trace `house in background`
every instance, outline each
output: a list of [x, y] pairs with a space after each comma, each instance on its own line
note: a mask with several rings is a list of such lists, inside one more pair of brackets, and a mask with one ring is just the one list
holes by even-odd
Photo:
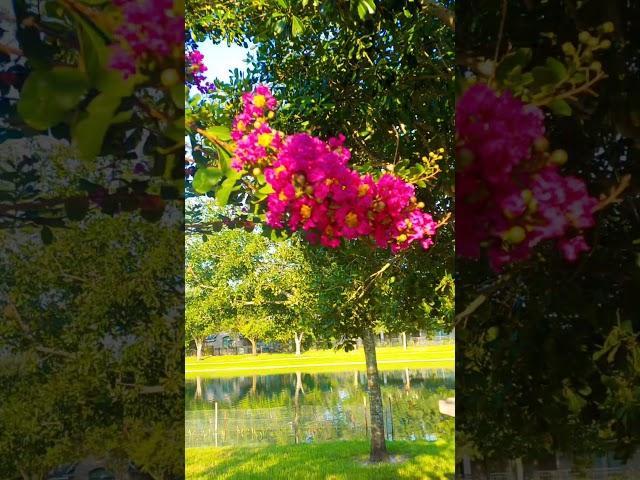
[[241, 336], [227, 332], [221, 332], [216, 334], [208, 336], [205, 341], [205, 348], [209, 349], [213, 349], [214, 352], [218, 352], [223, 350], [236, 349], [249, 349], [248, 352], [250, 352], [251, 344], [248, 340]]

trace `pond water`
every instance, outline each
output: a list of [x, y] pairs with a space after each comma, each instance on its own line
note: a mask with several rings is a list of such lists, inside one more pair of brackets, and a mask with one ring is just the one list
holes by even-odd
[[[343, 439], [364, 439], [368, 436], [369, 419], [366, 376], [365, 372], [299, 373], [276, 375], [258, 375], [228, 378], [190, 378], [186, 380], [185, 397], [186, 447], [267, 444], [288, 444]], [[385, 418], [385, 431], [389, 440], [421, 440], [434, 441], [443, 437], [452, 438], [454, 430], [454, 419], [439, 413], [438, 401], [454, 395], [454, 371], [445, 369], [405, 369], [380, 372]]]

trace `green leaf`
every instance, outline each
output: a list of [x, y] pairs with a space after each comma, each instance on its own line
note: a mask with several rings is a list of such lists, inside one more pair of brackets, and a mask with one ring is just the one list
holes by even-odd
[[234, 188], [237, 179], [239, 175], [233, 175], [226, 178], [222, 183], [219, 189], [215, 192], [216, 196], [216, 201], [219, 207], [223, 207], [227, 205], [229, 197]]
[[229, 141], [231, 138], [230, 129], [227, 127], [219, 125], [221, 126], [215, 126], [211, 127], [206, 130], [207, 134], [208, 134], [222, 141]]
[[287, 27], [288, 23], [286, 19], [282, 19], [275, 23], [274, 31], [276, 35], [279, 35], [283, 33]]
[[185, 87], [183, 84], [177, 83], [170, 88], [170, 93], [172, 100], [176, 106], [180, 109], [185, 109], [185, 97], [186, 99], [185, 91]]
[[522, 69], [531, 61], [532, 55], [532, 50], [529, 48], [521, 48], [514, 52], [505, 56], [496, 68], [495, 75], [498, 82], [502, 83], [515, 68], [519, 67]]
[[371, 14], [375, 13], [376, 7], [374, 0], [359, 0], [357, 7], [358, 14], [361, 20], [364, 20], [367, 14]]
[[301, 34], [304, 30], [302, 24], [299, 19], [298, 17], [294, 16], [292, 18], [292, 36], [295, 37]]
[[572, 114], [572, 110], [569, 104], [565, 100], [561, 99], [554, 99], [549, 106], [553, 113], [557, 115], [564, 116], [569, 116]]
[[120, 97], [114, 97], [105, 93], [101, 93], [92, 100], [82, 118], [73, 125], [72, 130], [72, 138], [73, 142], [83, 159], [93, 159], [100, 153], [105, 136], [114, 118], [114, 114], [120, 103]]
[[275, 191], [271, 185], [267, 183], [257, 191], [260, 194], [265, 196], [275, 192]]
[[113, 69], [109, 67], [111, 52], [106, 43], [106, 40], [100, 32], [89, 22], [85, 20], [82, 16], [71, 10], [69, 13], [73, 16], [78, 26], [78, 33], [81, 49], [81, 54], [87, 75], [92, 86], [101, 91], [108, 92], [113, 96], [119, 96], [124, 97], [131, 94], [136, 83], [142, 80], [142, 76], [138, 75], [134, 75], [125, 79], [120, 71]]
[[556, 83], [556, 75], [553, 70], [547, 67], [538, 66], [538, 67], [533, 68], [531, 72], [533, 75], [535, 83], [539, 86], [554, 84]]
[[549, 70], [553, 72], [555, 76], [556, 82], [559, 82], [567, 78], [567, 71], [565, 65], [561, 62], [554, 58], [550, 57], [546, 59], [546, 64]]
[[70, 67], [56, 67], [51, 70], [36, 70], [29, 75], [23, 86], [17, 108], [22, 119], [31, 127], [38, 130], [45, 130], [63, 121], [69, 112], [75, 108], [88, 91], [89, 84], [86, 75], [81, 70]]
[[582, 410], [586, 403], [586, 401], [579, 395], [574, 392], [568, 385], [563, 388], [563, 396], [566, 398], [569, 409], [574, 413], [578, 413]]
[[216, 144], [216, 148], [218, 155], [218, 159], [220, 166], [221, 171], [226, 175], [231, 169], [231, 153], [221, 146]]
[[196, 192], [200, 194], [203, 194], [208, 192], [215, 186], [222, 175], [222, 173], [218, 168], [212, 167], [204, 167], [197, 170], [194, 176], [193, 183], [193, 187]]

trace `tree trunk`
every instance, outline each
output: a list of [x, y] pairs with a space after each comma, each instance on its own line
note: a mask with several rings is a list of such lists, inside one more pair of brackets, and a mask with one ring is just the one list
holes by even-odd
[[257, 355], [257, 351], [256, 340], [254, 339], [249, 339], [251, 343], [252, 347], [252, 355]]
[[303, 337], [303, 333], [300, 333], [299, 337], [298, 335], [295, 331], [294, 333], [295, 339], [295, 347], [296, 345], [295, 355], [297, 355], [297, 356], [301, 355], [301, 344]]
[[384, 341], [384, 332], [380, 332], [380, 342], [383, 343]]
[[405, 370], [405, 390], [409, 391], [411, 388], [411, 382], [410, 377], [409, 370], [407, 367]]
[[202, 380], [200, 376], [197, 376], [196, 380], [196, 384], [195, 399], [201, 399], [202, 397]]
[[255, 395], [257, 387], [257, 375], [253, 375], [252, 380], [251, 394]]
[[198, 361], [202, 359], [202, 350], [204, 341], [205, 340], [200, 338], [198, 339], [193, 339], [195, 340], [196, 348], [196, 357]]
[[371, 439], [370, 462], [380, 462], [388, 460], [388, 453], [386, 447], [384, 431], [383, 405], [380, 387], [376, 356], [375, 335], [371, 329], [365, 328], [362, 338], [366, 361], [369, 399], [371, 426]]
[[403, 349], [406, 350], [407, 348], [407, 343], [406, 332], [402, 332]]

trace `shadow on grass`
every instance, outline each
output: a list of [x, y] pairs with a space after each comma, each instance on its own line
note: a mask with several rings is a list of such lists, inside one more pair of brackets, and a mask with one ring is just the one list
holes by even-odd
[[400, 455], [407, 458], [405, 462], [394, 464], [363, 465], [363, 461], [367, 461], [369, 445], [367, 441], [341, 441], [307, 445], [269, 446], [237, 448], [233, 447], [188, 449], [186, 459], [187, 479], [239, 480], [379, 480], [392, 479], [405, 480], [431, 480], [454, 479], [454, 450], [453, 441], [449, 442], [440, 441], [432, 443], [420, 442], [388, 442], [388, 450], [393, 455]]

